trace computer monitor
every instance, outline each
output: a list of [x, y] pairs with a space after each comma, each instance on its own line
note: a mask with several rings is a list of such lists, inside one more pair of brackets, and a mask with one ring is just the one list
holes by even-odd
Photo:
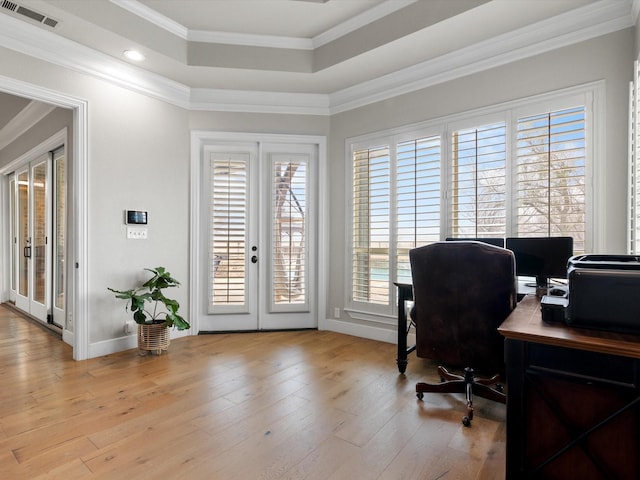
[[505, 239], [503, 238], [494, 237], [488, 238], [490, 237], [484, 238], [460, 238], [448, 237], [444, 240], [449, 241], [477, 241], [485, 243], [504, 248], [505, 244]]
[[573, 237], [507, 237], [505, 243], [506, 248], [514, 252], [516, 267], [516, 276], [536, 277], [536, 287], [541, 288], [548, 287], [548, 278], [566, 278], [568, 260], [573, 254]]

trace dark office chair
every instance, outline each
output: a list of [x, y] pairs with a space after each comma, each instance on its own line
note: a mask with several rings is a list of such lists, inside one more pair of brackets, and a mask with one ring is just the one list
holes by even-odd
[[[414, 303], [412, 315], [416, 330], [416, 351], [418, 357], [433, 359], [450, 367], [464, 368], [464, 375], [452, 374], [442, 365], [438, 367], [441, 384], [416, 383], [416, 392], [419, 399], [427, 392], [466, 393], [467, 413], [463, 418], [463, 424], [468, 427], [473, 417], [473, 394], [506, 404], [506, 397], [499, 382], [500, 373], [504, 373], [504, 341], [497, 329], [515, 307], [517, 288], [514, 257], [512, 251], [479, 242], [440, 242], [413, 249], [409, 253], [412, 273]], [[485, 373], [496, 374], [489, 378], [480, 378], [475, 375], [475, 370]]]

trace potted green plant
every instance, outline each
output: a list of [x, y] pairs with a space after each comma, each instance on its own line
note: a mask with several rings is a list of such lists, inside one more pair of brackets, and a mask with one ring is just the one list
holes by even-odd
[[154, 269], [145, 268], [154, 275], [139, 287], [127, 290], [118, 290], [108, 287], [110, 291], [115, 293], [116, 298], [127, 300], [125, 308], [133, 313], [133, 319], [138, 325], [138, 347], [140, 352], [155, 351], [159, 354], [169, 346], [169, 328], [174, 327], [180, 330], [189, 329], [190, 325], [179, 313], [179, 302], [164, 295], [163, 289], [176, 287], [181, 284], [163, 267], [158, 267]]

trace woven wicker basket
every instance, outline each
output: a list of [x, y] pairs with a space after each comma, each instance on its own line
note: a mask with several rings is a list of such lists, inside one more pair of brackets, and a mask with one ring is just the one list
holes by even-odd
[[155, 324], [138, 324], [138, 347], [141, 355], [154, 351], [159, 355], [169, 347], [170, 339], [169, 329], [165, 323], [159, 323]]

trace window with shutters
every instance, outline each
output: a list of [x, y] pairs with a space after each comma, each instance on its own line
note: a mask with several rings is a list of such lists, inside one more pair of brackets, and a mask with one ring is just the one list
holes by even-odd
[[585, 106], [578, 107], [543, 113], [518, 119], [517, 125], [515, 181], [515, 230], [519, 236], [571, 236], [574, 240], [574, 252], [581, 253], [585, 250]]
[[389, 238], [390, 216], [390, 149], [388, 145], [384, 145], [355, 151], [353, 155], [353, 224], [352, 247], [352, 301], [386, 305], [389, 301]]
[[383, 315], [393, 324], [396, 298], [394, 282], [410, 283], [411, 276], [408, 253], [411, 248], [450, 237], [573, 236], [575, 253], [588, 252], [590, 235], [588, 183], [590, 150], [594, 148], [588, 121], [595, 89], [587, 88], [562, 95], [557, 93], [428, 122], [348, 141], [351, 166], [350, 198], [352, 202], [350, 224], [350, 296], [346, 309], [356, 318], [368, 318], [363, 314]]
[[452, 237], [505, 237], [506, 227], [506, 123], [489, 124], [472, 128], [454, 131], [451, 136], [451, 158], [449, 170], [449, 181], [450, 229]]
[[388, 306], [393, 298], [393, 281], [408, 282], [411, 277], [408, 253], [411, 248], [438, 240], [440, 236], [441, 154], [441, 139], [439, 135], [418, 137], [407, 139], [403, 137], [390, 137], [389, 143], [353, 150], [353, 166], [352, 253], [351, 258], [352, 302], [358, 302]]
[[409, 260], [409, 250], [417, 246], [426, 244], [438, 240], [440, 235], [440, 184], [441, 140], [439, 135], [397, 143], [396, 188], [396, 264], [397, 270], [395, 278], [399, 282], [406, 283], [411, 281], [411, 274]]

